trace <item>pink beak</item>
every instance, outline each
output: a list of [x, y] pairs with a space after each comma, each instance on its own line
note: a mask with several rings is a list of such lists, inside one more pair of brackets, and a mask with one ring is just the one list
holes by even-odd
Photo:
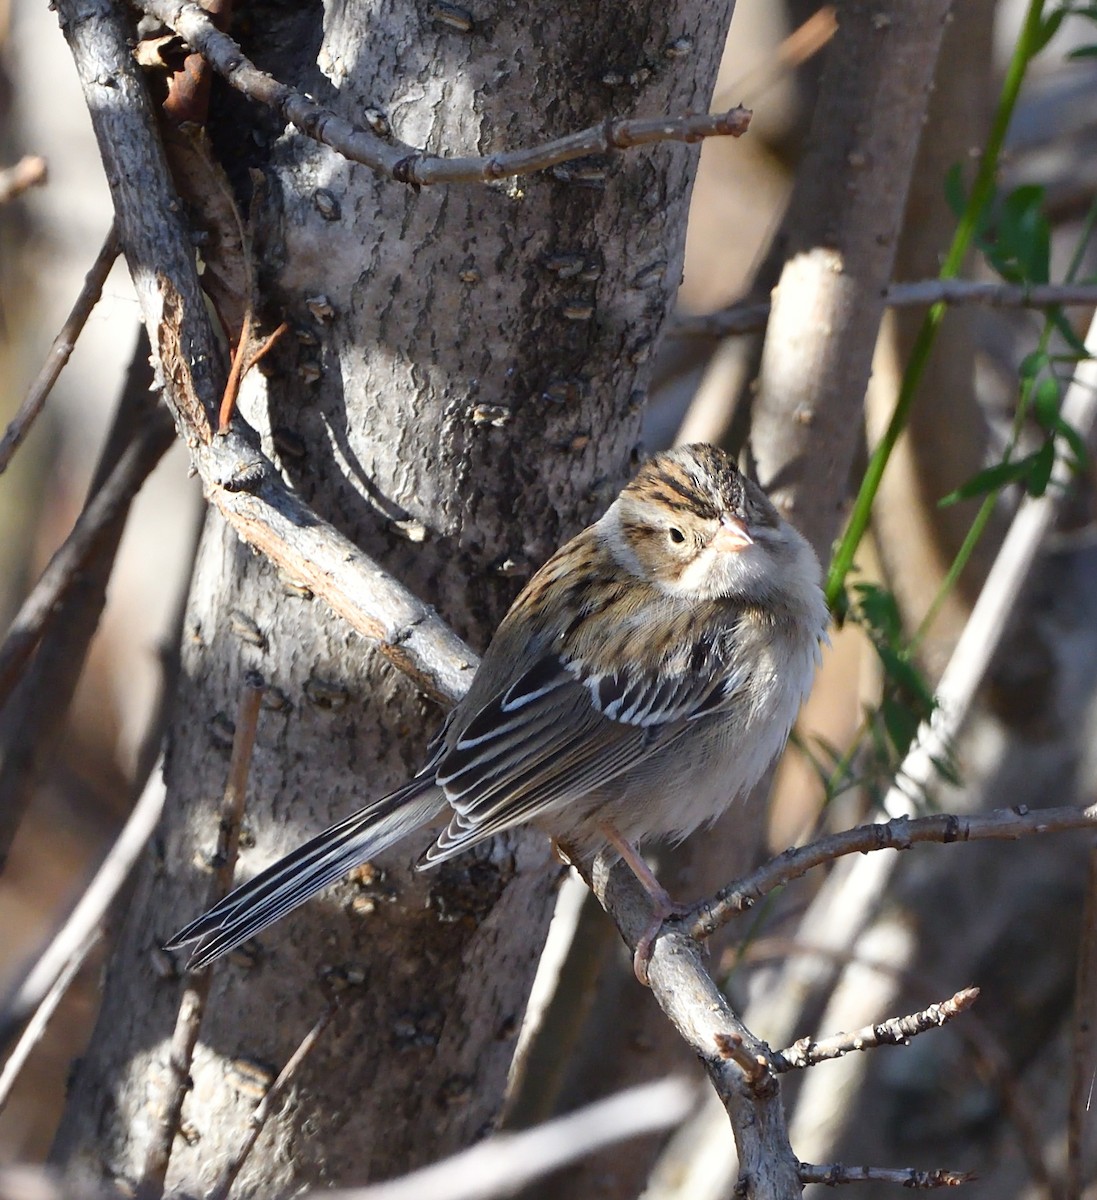
[[721, 525], [714, 538], [712, 544], [713, 548], [721, 552], [736, 553], [754, 544], [754, 540], [750, 536], [744, 524], [736, 518], [725, 515], [721, 520]]

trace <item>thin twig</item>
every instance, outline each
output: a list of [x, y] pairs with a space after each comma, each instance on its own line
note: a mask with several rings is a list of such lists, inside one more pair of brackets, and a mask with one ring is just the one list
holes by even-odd
[[0, 442], [0, 474], [5, 471], [15, 451], [23, 441], [41, 410], [61, 371], [69, 359], [79, 335], [100, 298], [104, 284], [120, 251], [117, 222], [111, 226], [95, 261], [88, 272], [79, 295], [62, 328], [54, 340], [45, 362], [28, 390], [21, 406], [10, 422]]
[[771, 1058], [774, 1070], [780, 1073], [812, 1066], [819, 1062], [831, 1060], [852, 1052], [875, 1048], [884, 1045], [906, 1045], [912, 1037], [945, 1024], [970, 1008], [979, 997], [979, 988], [971, 987], [956, 993], [948, 999], [913, 1014], [890, 1018], [878, 1024], [869, 1025], [850, 1033], [843, 1033], [820, 1039], [805, 1037]]
[[146, 479], [173, 441], [173, 432], [163, 413], [158, 411], [153, 414], [123, 453], [100, 489], [91, 497], [62, 545], [53, 556], [36, 584], [21, 606], [0, 648], [0, 707], [6, 702], [26, 663], [56, 615], [59, 604], [68, 591], [79, 584], [81, 573], [97, 552], [104, 535], [128, 508]]
[[1064, 1190], [1065, 1200], [1080, 1200], [1086, 1179], [1086, 1126], [1092, 1113], [1097, 1063], [1097, 1027], [1093, 1018], [1097, 1001], [1097, 846], [1091, 847], [1081, 936], [1079, 945], [1074, 1007], [1073, 1051], [1071, 1055], [1069, 1108], [1067, 1126], [1067, 1159]]
[[[931, 279], [922, 281], [890, 284], [885, 293], [885, 304], [890, 307], [917, 307], [942, 302], [952, 306], [978, 305], [993, 308], [1046, 308], [1058, 306], [1097, 306], [1097, 283], [1077, 283], [1020, 285], [952, 279]], [[745, 301], [710, 314], [677, 316], [669, 326], [668, 334], [676, 337], [713, 339], [765, 330], [771, 306], [767, 301]]]
[[[1050, 1192], [1052, 1185], [1052, 1175], [1045, 1160], [1037, 1115], [1025, 1091], [1020, 1085], [998, 1034], [982, 1020], [976, 1010], [972, 1010], [968, 1020], [957, 1027], [957, 1033], [972, 1061], [975, 1072], [993, 1088], [1008, 1119], [1012, 1123], [1020, 1152], [1036, 1185]], [[931, 983], [924, 971], [913, 972], [853, 950], [805, 943], [793, 938], [762, 938], [747, 949], [745, 960], [755, 964], [769, 960], [786, 961], [793, 955], [824, 958], [844, 967], [855, 965], [894, 980], [901, 986], [917, 993], [924, 992]], [[779, 1055], [773, 1058], [775, 1070], [781, 1070]]]
[[249, 1117], [244, 1136], [207, 1195], [205, 1200], [225, 1200], [252, 1150], [269, 1117], [308, 1056], [341, 1007], [341, 997], [336, 996], [328, 1005], [285, 1064]]
[[27, 155], [10, 167], [0, 169], [0, 205], [7, 203], [28, 189], [46, 184], [48, 177], [48, 167], [45, 159], [35, 155]]
[[32, 1052], [43, 1036], [50, 1020], [75, 977], [101, 936], [95, 930], [63, 965], [59, 973], [35, 1010], [0, 1071], [0, 1114], [5, 1109], [16, 1081]]
[[[187, 971], [175, 1027], [169, 1046], [166, 1093], [161, 1102], [145, 1157], [138, 1193], [145, 1200], [154, 1200], [162, 1195], [174, 1141], [180, 1125], [182, 1109], [190, 1084], [190, 1069], [212, 977], [211, 969]], [[235, 867], [251, 762], [264, 686], [250, 681], [245, 685], [239, 704], [228, 776], [222, 801], [217, 846], [206, 900], [208, 908], [220, 900], [230, 889]]]
[[838, 1163], [823, 1165], [800, 1163], [800, 1179], [803, 1184], [822, 1184], [828, 1186], [836, 1186], [864, 1182], [882, 1182], [912, 1189], [923, 1190], [960, 1186], [976, 1179], [975, 1173], [940, 1170], [925, 1171], [909, 1168], [852, 1167]]
[[159, 819], [164, 800], [161, 764], [157, 762], [133, 810], [103, 862], [75, 907], [32, 968], [3, 1005], [0, 1017], [0, 1046], [7, 1046], [15, 1034], [42, 1003], [70, 962], [80, 958], [143, 850]]
[[229, 373], [218, 409], [218, 418], [217, 427], [219, 434], [227, 432], [235, 408], [241, 382], [246, 370], [245, 361], [247, 356], [251, 325], [253, 320], [250, 303], [245, 310], [239, 337], [232, 355]]
[[611, 120], [538, 146], [487, 156], [447, 158], [431, 155], [404, 144], [384, 140], [368, 129], [359, 128], [253, 65], [232, 38], [218, 30], [205, 12], [195, 4], [179, 0], [140, 0], [140, 7], [173, 29], [239, 92], [273, 109], [307, 136], [332, 147], [346, 159], [363, 164], [395, 181], [417, 186], [448, 183], [489, 182], [516, 175], [524, 175], [579, 158], [668, 140], [692, 142], [715, 136], [740, 136], [747, 130], [751, 114], [744, 108], [733, 108], [725, 113], [628, 120]]
[[906, 850], [916, 844], [933, 843], [948, 844], [980, 840], [1013, 840], [1026, 836], [1097, 827], [1097, 805], [1083, 809], [1068, 806], [1030, 811], [1026, 808], [968, 815], [936, 814], [915, 818], [900, 816], [886, 822], [866, 824], [825, 836], [776, 856], [739, 881], [718, 892], [714, 898], [696, 905], [684, 919], [692, 936], [706, 938], [738, 914], [751, 908], [760, 898], [819, 865], [847, 856], [887, 849]]

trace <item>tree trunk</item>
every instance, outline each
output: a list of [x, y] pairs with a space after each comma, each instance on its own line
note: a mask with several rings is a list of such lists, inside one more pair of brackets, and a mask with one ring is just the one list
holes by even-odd
[[[266, 176], [257, 232], [263, 317], [294, 328], [245, 397], [243, 410], [304, 500], [428, 600], [479, 648], [525, 576], [563, 539], [600, 512], [625, 478], [639, 429], [648, 354], [680, 279], [685, 214], [697, 151], [669, 145], [497, 185], [414, 190], [380, 178], [227, 96], [214, 105], [210, 134], [235, 181], [251, 166]], [[409, 869], [426, 839], [394, 849], [371, 879], [345, 883], [270, 931], [216, 972], [168, 1186], [203, 1193], [242, 1136], [258, 1075], [280, 1068], [324, 1006], [323, 980], [356, 982], [243, 1171], [237, 1195], [285, 1195], [309, 1183], [390, 1177], [475, 1139], [490, 1126], [502, 1097], [509, 1058], [550, 911], [555, 875], [540, 834], [506, 836], [426, 876]], [[392, 787], [416, 768], [441, 715], [341, 621], [250, 553], [212, 516], [199, 553], [184, 632], [182, 680], [169, 737], [167, 814], [109, 970], [100, 1020], [75, 1082], [55, 1153], [75, 1173], [137, 1181], [170, 1074], [166, 1056], [179, 993], [156, 946], [201, 905], [228, 759], [228, 733], [246, 672], [258, 669], [270, 687], [251, 774], [241, 871], [249, 875], [338, 816]], [[599, 10], [575, 0], [548, 10], [520, 6], [465, 20], [454, 6], [250, 6], [241, 36], [259, 64], [360, 124], [367, 109], [383, 110], [397, 138], [435, 152], [479, 154], [547, 139], [611, 116], [705, 108], [729, 16], [692, 0], [670, 10], [646, 0]]]

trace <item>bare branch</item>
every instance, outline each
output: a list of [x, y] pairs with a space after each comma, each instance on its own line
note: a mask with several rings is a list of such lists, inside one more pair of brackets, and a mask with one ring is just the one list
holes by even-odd
[[801, 1163], [800, 1168], [800, 1179], [803, 1184], [819, 1184], [834, 1186], [864, 1182], [881, 1182], [919, 1190], [961, 1186], [977, 1178], [973, 1173], [941, 1170], [922, 1171], [912, 1168], [848, 1167], [839, 1163], [824, 1165]]
[[778, 1073], [812, 1066], [819, 1062], [835, 1059], [853, 1051], [861, 1051], [885, 1045], [905, 1045], [915, 1036], [934, 1028], [939, 1028], [970, 1008], [979, 997], [979, 988], [971, 987], [957, 992], [949, 999], [907, 1016], [890, 1018], [878, 1024], [866, 1026], [854, 1032], [838, 1034], [824, 1039], [802, 1038], [787, 1049], [771, 1056], [773, 1067]]
[[226, 1200], [236, 1179], [251, 1153], [258, 1138], [272, 1112], [317, 1042], [341, 1007], [341, 999], [338, 995], [332, 1000], [287, 1061], [249, 1118], [246, 1131], [236, 1152], [225, 1165], [219, 1177], [207, 1195], [205, 1200]]
[[976, 305], [995, 308], [1044, 308], [1058, 306], [1089, 306], [1097, 304], [1097, 284], [1070, 283], [1017, 285], [956, 279], [930, 280], [890, 284], [885, 295], [886, 303], [893, 307], [920, 307], [942, 302], [955, 306]]
[[76, 521], [68, 537], [52, 558], [13, 621], [0, 648], [0, 705], [6, 703], [21, 672], [43, 635], [54, 619], [61, 600], [79, 582], [81, 574], [98, 551], [104, 535], [127, 509], [146, 479], [173, 441], [171, 428], [162, 411], [156, 409], [123, 453], [100, 489], [93, 495]]
[[15, 451], [23, 441], [40, 412], [61, 371], [69, 359], [78, 337], [100, 297], [107, 277], [120, 251], [117, 223], [111, 227], [95, 260], [86, 277], [80, 293], [61, 330], [55, 338], [45, 361], [16, 414], [10, 422], [0, 442], [0, 473], [6, 470]]
[[1097, 805], [1086, 808], [1064, 807], [1031, 811], [1026, 808], [971, 815], [937, 814], [915, 818], [900, 816], [887, 822], [867, 824], [826, 836], [778, 855], [738, 882], [720, 891], [714, 899], [697, 904], [686, 918], [692, 936], [705, 939], [738, 914], [751, 908], [759, 899], [817, 866], [851, 854], [863, 854], [884, 849], [905, 850], [916, 844], [933, 843], [948, 844], [979, 840], [1013, 840], [1025, 836], [1097, 827]]
[[10, 202], [23, 192], [33, 187], [44, 185], [48, 178], [48, 170], [46, 160], [39, 156], [27, 155], [10, 167], [0, 169], [0, 205]]
[[114, 844], [74, 909], [32, 968], [3, 1005], [0, 1017], [0, 1046], [6, 1046], [31, 1014], [41, 1006], [71, 962], [75, 961], [78, 966], [91, 943], [93, 936], [143, 850], [159, 819], [164, 799], [161, 763], [157, 762], [141, 795]]
[[[1088, 306], [1097, 304], [1097, 284], [1056, 284], [1020, 285], [952, 279], [932, 280], [890, 284], [885, 293], [885, 304], [891, 308], [926, 306], [941, 302], [954, 306], [978, 305], [994, 308], [1045, 308], [1057, 306]], [[714, 339], [764, 330], [772, 307], [765, 301], [744, 301], [710, 314], [676, 316], [668, 330], [668, 335], [674, 337]]]
[[244, 541], [263, 552], [292, 580], [320, 596], [357, 631], [376, 642], [381, 653], [428, 695], [442, 703], [453, 704], [464, 694], [479, 662], [477, 655], [425, 604], [314, 513], [273, 476], [268, 476], [253, 495], [214, 485], [207, 495]]
[[[206, 968], [187, 972], [176, 1023], [169, 1047], [166, 1077], [166, 1094], [162, 1099], [148, 1147], [138, 1191], [145, 1200], [153, 1200], [162, 1195], [175, 1137], [179, 1128], [183, 1104], [190, 1085], [190, 1069], [212, 977], [212, 970]], [[264, 687], [260, 682], [248, 681], [239, 703], [228, 775], [222, 801], [217, 846], [213, 860], [213, 870], [206, 898], [207, 907], [217, 903], [231, 887], [236, 862], [250, 767]]]
[[751, 112], [739, 107], [722, 114], [693, 114], [675, 118], [612, 120], [538, 146], [489, 156], [442, 158], [400, 143], [384, 140], [374, 132], [359, 128], [253, 65], [230, 35], [220, 32], [199, 5], [178, 0], [140, 0], [140, 7], [173, 29], [239, 92], [271, 108], [307, 136], [331, 147], [348, 160], [360, 163], [396, 181], [416, 186], [451, 183], [488, 182], [541, 170], [583, 157], [669, 140], [692, 142], [715, 136], [741, 136], [748, 128]]

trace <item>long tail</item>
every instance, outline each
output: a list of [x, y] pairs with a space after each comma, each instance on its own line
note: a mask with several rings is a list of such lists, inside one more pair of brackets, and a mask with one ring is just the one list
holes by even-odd
[[438, 816], [446, 805], [431, 777], [418, 776], [403, 787], [328, 828], [248, 881], [173, 936], [165, 946], [167, 950], [198, 942], [187, 967], [195, 970], [212, 962], [308, 900], [311, 896]]

